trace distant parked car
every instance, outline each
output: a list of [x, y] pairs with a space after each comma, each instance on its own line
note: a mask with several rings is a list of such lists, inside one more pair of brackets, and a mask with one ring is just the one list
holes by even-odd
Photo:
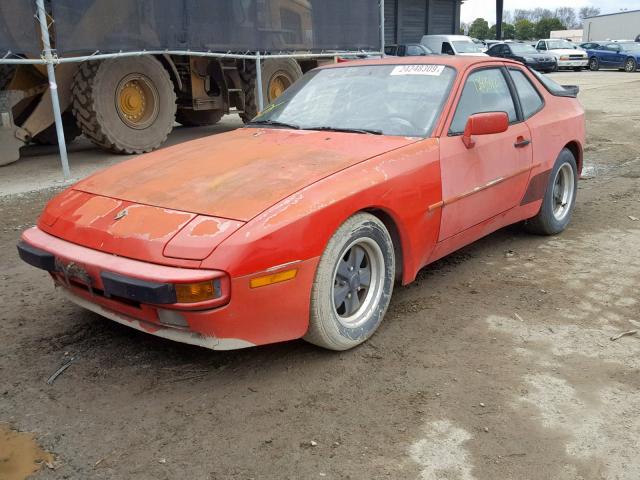
[[584, 49], [586, 51], [596, 49], [598, 48], [605, 43], [609, 43], [607, 42], [598, 41], [598, 42], [593, 41], [591, 42], [587, 42], [580, 44], [580, 48]]
[[530, 45], [521, 43], [501, 43], [493, 45], [486, 53], [490, 56], [512, 59], [520, 62], [536, 70], [548, 73], [557, 70], [557, 62], [554, 56], [550, 54], [544, 54], [540, 53]]
[[483, 50], [486, 54], [488, 50], [495, 45], [502, 43], [504, 42], [497, 40], [486, 40], [485, 43], [486, 46], [484, 50]]
[[607, 42], [602, 44], [595, 44], [593, 48], [587, 50], [589, 58], [589, 69], [595, 72], [601, 68], [617, 68], [629, 72], [635, 72], [640, 64], [640, 43], [632, 42]]
[[586, 52], [567, 40], [561, 39], [544, 39], [537, 42], [536, 49], [542, 53], [549, 53], [556, 57], [558, 68], [572, 68], [577, 72], [589, 66], [589, 58]]
[[425, 46], [434, 52], [443, 54], [452, 55], [481, 56], [486, 56], [482, 52], [482, 48], [471, 39], [470, 37], [462, 35], [426, 35], [422, 37], [421, 44]]
[[422, 56], [433, 55], [434, 53], [431, 49], [421, 44], [400, 44], [398, 45], [389, 45], [385, 46], [385, 55], [402, 57], [407, 56]]

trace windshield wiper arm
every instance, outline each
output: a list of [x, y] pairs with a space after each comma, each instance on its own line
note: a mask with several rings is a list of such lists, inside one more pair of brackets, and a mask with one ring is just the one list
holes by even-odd
[[356, 133], [361, 134], [384, 135], [382, 130], [372, 129], [346, 128], [335, 127], [325, 126], [321, 126], [319, 127], [310, 127], [302, 129], [305, 130], [330, 131], [335, 132]]
[[247, 126], [254, 125], [263, 125], [289, 128], [298, 130], [302, 128], [298, 125], [278, 121], [274, 120], [256, 120], [248, 123]]

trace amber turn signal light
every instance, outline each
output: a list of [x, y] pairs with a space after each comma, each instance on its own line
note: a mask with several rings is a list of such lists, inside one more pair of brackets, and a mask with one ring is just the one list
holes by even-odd
[[255, 278], [251, 279], [250, 284], [251, 288], [257, 288], [294, 279], [297, 274], [297, 269], [293, 269], [265, 276]]
[[210, 281], [186, 284], [175, 284], [176, 299], [177, 303], [198, 303], [217, 298], [221, 296], [220, 279], [210, 280]]

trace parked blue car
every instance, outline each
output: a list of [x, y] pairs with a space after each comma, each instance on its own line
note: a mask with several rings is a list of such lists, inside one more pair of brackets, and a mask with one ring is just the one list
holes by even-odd
[[590, 42], [584, 45], [589, 57], [589, 69], [595, 72], [601, 68], [615, 68], [630, 72], [635, 72], [640, 65], [640, 43], [632, 42]]

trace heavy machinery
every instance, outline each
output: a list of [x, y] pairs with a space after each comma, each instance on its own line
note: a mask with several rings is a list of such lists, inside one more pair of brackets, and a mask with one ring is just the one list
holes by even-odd
[[[59, 63], [55, 68], [66, 141], [70, 142], [81, 133], [103, 149], [122, 154], [137, 154], [154, 150], [164, 143], [176, 122], [188, 127], [216, 124], [225, 114], [237, 113], [246, 123], [258, 113], [257, 90], [262, 88], [265, 104], [270, 103], [307, 71], [327, 59], [309, 58], [301, 61], [292, 58], [264, 59], [262, 63], [262, 85], [257, 85], [256, 64], [253, 60], [196, 56], [181, 54], [160, 53], [156, 55], [125, 56], [77, 63]], [[26, 143], [58, 144], [45, 65], [0, 65], [0, 166], [19, 159], [19, 148]], [[67, 39], [68, 50], [79, 51], [73, 40], [89, 42], [79, 53], [91, 54], [95, 45], [112, 44], [111, 51], [135, 51], [143, 40], [151, 46], [162, 43], [167, 12], [162, 10], [161, 1], [144, 1], [140, 2], [93, 0], [88, 7], [76, 24], [53, 22], [50, 32], [54, 45]], [[217, 3], [226, 10], [215, 17], [218, 44], [226, 34], [231, 49], [237, 36], [257, 31], [260, 39], [272, 50], [305, 51], [314, 47], [313, 0], [235, 0]], [[48, 0], [49, 15], [69, 15], [69, 8], [57, 7], [57, 3], [72, 4], [74, 0]], [[197, 25], [197, 16], [192, 15], [191, 24], [206, 35], [208, 24]], [[66, 38], [55, 38], [62, 30], [62, 25], [66, 25]], [[132, 25], [132, 31], [123, 32], [126, 25]]]

